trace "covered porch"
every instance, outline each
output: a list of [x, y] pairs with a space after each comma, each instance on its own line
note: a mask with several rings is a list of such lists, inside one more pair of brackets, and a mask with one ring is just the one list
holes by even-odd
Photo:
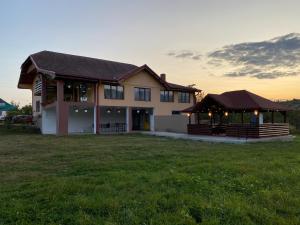
[[[187, 134], [200, 135], [223, 136], [245, 138], [260, 138], [282, 136], [289, 135], [289, 125], [287, 121], [287, 114], [288, 108], [282, 105], [259, 96], [247, 91], [235, 91], [231, 92], [226, 92], [220, 95], [209, 94], [200, 102], [194, 106], [183, 111], [185, 113], [189, 116], [189, 123], [187, 126]], [[191, 114], [195, 114], [195, 120], [192, 124], [191, 118]]]

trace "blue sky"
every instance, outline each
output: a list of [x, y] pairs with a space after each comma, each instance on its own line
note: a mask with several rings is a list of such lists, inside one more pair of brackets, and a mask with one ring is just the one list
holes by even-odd
[[[43, 50], [48, 50], [88, 56], [131, 63], [138, 65], [147, 64], [158, 73], [166, 73], [169, 81], [184, 84], [195, 84], [206, 93], [219, 93], [224, 91], [240, 89], [247, 89], [274, 99], [283, 98], [300, 98], [300, 78], [296, 64], [300, 61], [300, 57], [293, 58], [293, 67], [289, 66], [290, 55], [299, 55], [300, 51], [289, 50], [286, 46], [291, 46], [291, 41], [284, 38], [291, 33], [295, 33], [296, 48], [300, 42], [300, 26], [299, 1], [278, 1], [274, 0], [248, 1], [155, 1], [123, 1], [81, 1], [77, 0], [21, 1], [12, 0], [0, 2], [0, 27], [1, 31], [0, 40], [0, 97], [8, 101], [14, 100], [23, 104], [29, 103], [31, 94], [29, 90], [18, 90], [16, 87], [22, 62], [31, 54]], [[267, 41], [280, 36], [285, 42], [279, 42], [270, 49], [265, 49], [271, 44]], [[245, 64], [243, 56], [244, 52], [239, 47], [241, 42], [249, 50], [245, 53], [248, 57]], [[257, 53], [260, 49], [257, 44], [248, 44], [249, 42], [264, 43], [265, 52], [259, 52], [259, 59]], [[269, 61], [264, 65], [252, 64], [256, 60]], [[231, 58], [223, 57], [225, 53], [235, 55]], [[220, 58], [220, 54], [210, 54], [219, 51], [225, 51]], [[267, 52], [269, 58], [261, 59]], [[276, 57], [271, 57], [274, 50]], [[211, 63], [218, 61], [218, 65]], [[187, 57], [175, 57], [182, 55]]]

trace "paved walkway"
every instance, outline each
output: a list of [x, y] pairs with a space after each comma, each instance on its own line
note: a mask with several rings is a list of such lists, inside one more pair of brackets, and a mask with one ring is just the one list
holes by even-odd
[[243, 138], [228, 137], [222, 136], [215, 136], [197, 135], [193, 135], [182, 133], [162, 132], [155, 132], [149, 131], [151, 132], [142, 132], [142, 133], [155, 136], [165, 137], [179, 139], [184, 139], [188, 140], [201, 141], [219, 143], [229, 143], [238, 144], [247, 143], [260, 142], [281, 141], [291, 141], [295, 138], [292, 135], [275, 137], [261, 138], [247, 138], [249, 139]]

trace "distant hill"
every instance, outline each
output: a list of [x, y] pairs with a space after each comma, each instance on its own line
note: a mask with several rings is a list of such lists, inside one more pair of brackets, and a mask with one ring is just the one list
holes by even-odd
[[300, 99], [293, 99], [293, 100], [279, 101], [282, 103], [292, 108], [292, 109], [299, 110], [300, 110]]

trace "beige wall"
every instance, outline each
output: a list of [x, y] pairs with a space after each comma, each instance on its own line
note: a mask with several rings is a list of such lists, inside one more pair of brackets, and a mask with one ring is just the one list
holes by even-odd
[[[150, 75], [146, 72], [142, 72], [135, 75], [123, 82], [124, 88], [124, 100], [106, 99], [104, 97], [104, 84], [99, 85], [99, 106], [118, 106], [141, 107], [147, 107], [154, 108], [154, 115], [171, 115], [172, 111], [175, 110], [179, 111], [189, 107], [193, 105], [193, 96], [191, 95], [190, 103], [178, 103], [178, 93], [174, 91], [174, 102], [160, 102], [160, 91], [164, 89], [162, 85]], [[151, 88], [151, 101], [148, 102], [144, 101], [134, 101], [134, 88], [136, 87]]]

